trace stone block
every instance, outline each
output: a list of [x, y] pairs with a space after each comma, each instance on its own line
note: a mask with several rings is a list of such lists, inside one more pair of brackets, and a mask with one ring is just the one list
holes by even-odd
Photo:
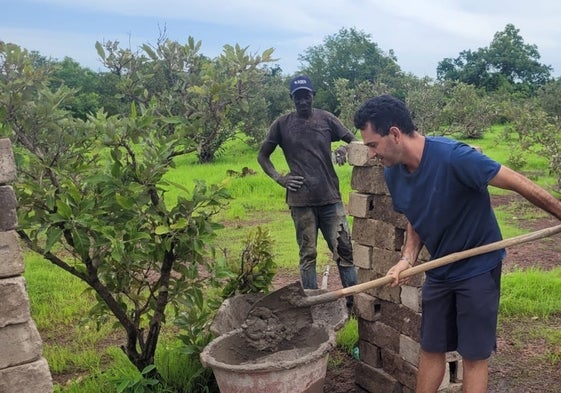
[[348, 214], [354, 217], [366, 218], [370, 218], [372, 217], [371, 213], [373, 209], [373, 203], [374, 195], [355, 192], [351, 192], [349, 195], [348, 210]]
[[22, 250], [19, 241], [19, 237], [16, 232], [12, 230], [13, 231], [0, 232], [0, 278], [20, 275], [24, 272], [24, 263]]
[[377, 247], [374, 247], [372, 251], [372, 270], [376, 273], [380, 275], [386, 275], [387, 271], [392, 267], [398, 262], [401, 255], [401, 252], [397, 250], [390, 250]]
[[364, 362], [370, 366], [378, 368], [382, 367], [381, 348], [365, 340], [359, 340], [358, 346], [359, 350], [359, 355], [360, 361]]
[[[387, 287], [384, 285], [365, 290], [364, 293], [371, 295], [380, 299], [397, 303], [400, 303], [400, 299], [401, 287]], [[381, 278], [385, 276], [385, 274], [378, 274], [371, 270], [359, 269], [357, 274], [357, 278], [359, 283], [365, 283]]]
[[362, 244], [384, 249], [396, 251], [401, 249], [403, 246], [405, 231], [385, 222], [373, 219], [359, 218], [355, 218], [353, 221], [352, 234], [352, 239], [357, 242]]
[[11, 143], [9, 138], [2, 138], [0, 141], [0, 185], [2, 185], [14, 182], [16, 179], [17, 172], [14, 157]]
[[416, 381], [418, 369], [410, 363], [406, 361], [397, 353], [386, 348], [382, 348], [382, 362], [384, 371], [396, 379], [399, 383], [412, 389], [416, 389]]
[[352, 141], [348, 146], [347, 153], [348, 163], [353, 166], [371, 166], [380, 165], [378, 160], [370, 158], [369, 148], [361, 141]]
[[21, 276], [17, 276], [12, 278], [0, 279], [0, 328], [13, 324], [19, 324], [25, 322], [30, 319], [29, 301], [25, 286], [25, 279]]
[[374, 321], [380, 318], [380, 314], [381, 308], [379, 299], [375, 298], [370, 295], [363, 293], [359, 293], [354, 296], [354, 306], [356, 315], [361, 319], [368, 321]]
[[353, 241], [353, 260], [356, 267], [364, 269], [372, 269], [372, 247], [370, 246], [363, 245]]
[[397, 380], [380, 368], [376, 368], [368, 365], [360, 361], [356, 368], [355, 381], [362, 388], [371, 393], [378, 393], [382, 392], [387, 393], [401, 393], [401, 386]]
[[0, 358], [0, 369], [2, 369], [36, 361], [42, 356], [42, 342], [34, 322], [30, 319], [25, 323], [14, 325], [10, 325], [0, 328], [0, 343], [2, 343], [2, 355]]
[[400, 335], [399, 350], [399, 354], [403, 359], [411, 364], [417, 368], [419, 363], [420, 347], [420, 343], [414, 340], [409, 337], [402, 334]]
[[401, 288], [401, 303], [413, 311], [419, 313], [422, 311], [422, 293], [421, 288], [416, 286], [404, 285]]
[[356, 191], [367, 194], [388, 195], [390, 194], [384, 179], [384, 169], [380, 166], [354, 166], [352, 170], [351, 181], [351, 188]]
[[416, 341], [420, 341], [420, 332], [421, 314], [413, 311], [407, 307], [400, 304], [379, 300], [381, 309], [378, 321], [387, 325], [393, 328], [399, 332], [410, 337]]
[[388, 195], [380, 195], [368, 194], [357, 192], [351, 192], [349, 195], [349, 214], [355, 217], [366, 218], [373, 218], [393, 225], [401, 229], [406, 229], [407, 223], [408, 222], [404, 215], [397, 212], [393, 209], [392, 198]]
[[383, 349], [388, 349], [399, 353], [400, 334], [398, 331], [387, 325], [378, 321], [372, 322], [363, 320], [359, 320], [358, 323], [359, 335], [362, 339]]
[[53, 387], [52, 379], [47, 362], [43, 357], [33, 362], [4, 369], [0, 369], [0, 393], [53, 393]]
[[0, 186], [0, 206], [2, 207], [0, 210], [0, 231], [7, 231], [15, 229], [17, 226], [17, 215], [16, 211], [17, 203], [16, 197], [12, 187], [7, 185], [3, 186]]

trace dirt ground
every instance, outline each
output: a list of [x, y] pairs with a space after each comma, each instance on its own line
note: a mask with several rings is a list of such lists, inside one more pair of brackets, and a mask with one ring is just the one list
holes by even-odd
[[[561, 393], [561, 346], [553, 347], [547, 344], [543, 338], [530, 334], [541, 328], [546, 327], [561, 330], [561, 314], [546, 321], [530, 318], [499, 323], [497, 351], [490, 360], [489, 393]], [[561, 266], [561, 234], [550, 238], [531, 242], [509, 248], [503, 266], [503, 272], [532, 267], [538, 267], [545, 270]], [[354, 372], [357, 361], [340, 351], [336, 350], [330, 354], [331, 361], [327, 371], [324, 393], [366, 393], [354, 381]], [[494, 206], [508, 204], [512, 207], [512, 216], [527, 214], [532, 208], [516, 197], [498, 197], [493, 199]], [[532, 231], [558, 225], [558, 221], [552, 218], [543, 218], [520, 221], [522, 227]], [[275, 279], [275, 288], [299, 279], [293, 273], [279, 272]], [[336, 267], [331, 267], [327, 289], [332, 290], [340, 288]], [[322, 283], [320, 277], [317, 283]]]

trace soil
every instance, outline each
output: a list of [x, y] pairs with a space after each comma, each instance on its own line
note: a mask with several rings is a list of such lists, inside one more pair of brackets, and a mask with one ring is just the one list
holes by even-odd
[[[489, 393], [561, 393], [561, 344], [549, 345], [539, 332], [542, 328], [561, 329], [561, 315], [557, 315], [545, 320], [534, 318], [525, 318], [505, 320], [500, 320], [498, 332], [497, 350], [489, 362]], [[554, 237], [538, 240], [508, 248], [506, 257], [503, 263], [503, 273], [518, 269], [538, 268], [546, 270], [561, 266], [561, 247], [560, 234]], [[358, 361], [341, 350], [336, 349], [330, 353], [330, 361], [327, 371], [324, 392], [335, 393], [368, 393], [355, 384], [355, 367]], [[517, 225], [530, 231], [551, 227], [560, 224], [555, 218], [544, 216], [544, 213], [530, 205], [518, 196], [493, 197], [494, 206], [507, 205], [513, 220], [518, 220]], [[281, 271], [275, 276], [274, 287], [278, 288], [300, 279], [296, 271]], [[331, 265], [326, 289], [333, 290], [341, 287], [336, 267]], [[539, 218], [526, 219], [518, 218], [522, 216]], [[318, 279], [318, 284], [322, 283], [321, 275]]]

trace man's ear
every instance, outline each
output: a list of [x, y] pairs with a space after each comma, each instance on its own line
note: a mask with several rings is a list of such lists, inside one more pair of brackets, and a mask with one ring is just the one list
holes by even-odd
[[397, 141], [399, 141], [401, 139], [402, 133], [401, 135], [401, 130], [396, 126], [391, 126], [389, 130], [389, 135], [390, 135]]

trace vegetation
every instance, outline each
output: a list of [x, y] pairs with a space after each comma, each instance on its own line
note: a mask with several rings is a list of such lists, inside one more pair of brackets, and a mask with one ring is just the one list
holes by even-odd
[[[107, 72], [92, 73], [68, 58], [58, 62], [0, 40], [0, 135], [12, 138], [20, 177], [14, 186], [19, 203], [19, 234], [30, 252], [26, 257], [28, 283], [34, 314], [40, 330], [60, 341], [70, 332], [78, 338], [68, 345], [46, 346], [45, 353], [54, 372], [82, 372], [89, 377], [58, 390], [87, 392], [108, 391], [116, 385], [120, 391], [210, 392], [212, 376], [198, 362], [198, 353], [212, 338], [207, 327], [222, 299], [233, 294], [267, 290], [276, 269], [294, 269], [297, 252], [291, 221], [284, 204], [283, 191], [257, 169], [255, 146], [263, 139], [270, 121], [291, 108], [287, 87], [288, 78], [274, 62], [272, 48], [256, 54], [238, 45], [225, 47], [219, 56], [210, 59], [201, 53], [202, 43], [191, 37], [183, 44], [166, 39], [165, 31], [154, 46], [144, 45], [136, 53], [111, 40], [95, 45]], [[300, 55], [302, 70], [316, 82], [316, 105], [337, 113], [350, 129], [355, 108], [369, 96], [389, 93], [406, 100], [421, 131], [427, 134], [451, 135], [483, 148], [488, 155], [524, 172], [553, 192], [561, 190], [560, 80], [551, 79], [549, 66], [540, 64], [537, 47], [526, 43], [511, 24], [496, 34], [488, 48], [462, 51], [457, 59], [445, 59], [439, 64], [437, 81], [402, 73], [392, 50], [385, 53], [367, 34], [346, 27]], [[524, 292], [514, 276], [506, 279], [505, 314], [534, 313], [543, 318], [559, 311], [554, 307], [529, 311], [521, 302], [522, 297], [549, 296], [554, 292], [535, 294]], [[506, 237], [520, 231], [506, 208], [497, 212]], [[344, 199], [348, 198], [351, 167], [338, 167]], [[123, 350], [91, 350], [107, 340], [116, 340]], [[351, 334], [339, 344], [350, 348], [356, 337], [352, 323], [344, 331]], [[320, 243], [320, 264], [329, 261], [328, 247]], [[272, 158], [281, 172], [287, 166], [278, 151]]]

